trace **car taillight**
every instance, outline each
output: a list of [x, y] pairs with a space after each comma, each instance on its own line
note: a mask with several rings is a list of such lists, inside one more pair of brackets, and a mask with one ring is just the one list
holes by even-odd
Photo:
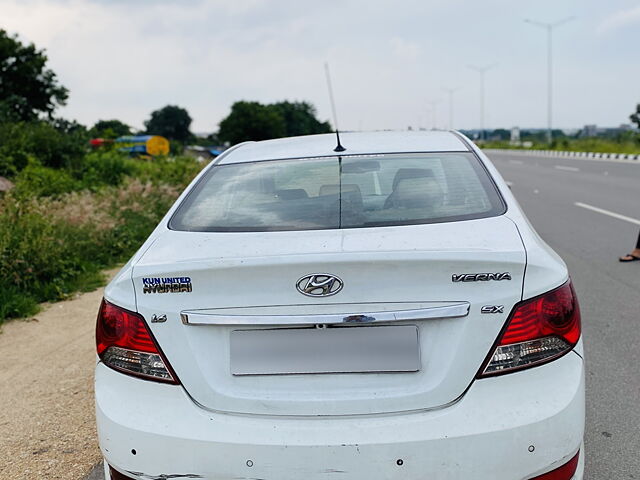
[[177, 384], [177, 378], [157, 345], [142, 316], [112, 304], [103, 299], [97, 317], [96, 335], [97, 353], [104, 364], [119, 371], [147, 379]]
[[579, 459], [580, 451], [578, 451], [574, 457], [568, 462], [558, 468], [539, 476], [534, 477], [529, 480], [568, 480], [572, 479], [577, 469]]
[[573, 349], [581, 336], [580, 310], [572, 283], [568, 280], [565, 284], [540, 296], [521, 302], [515, 306], [500, 337], [479, 376], [482, 377], [515, 371], [548, 362], [559, 357]]

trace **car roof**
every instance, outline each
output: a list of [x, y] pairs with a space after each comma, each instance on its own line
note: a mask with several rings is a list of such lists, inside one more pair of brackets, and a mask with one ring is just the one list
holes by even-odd
[[[341, 144], [347, 149], [339, 155], [357, 155], [391, 153], [427, 152], [468, 152], [469, 148], [458, 135], [450, 131], [406, 131], [402, 132], [384, 131], [382, 132], [346, 132], [340, 133]], [[248, 142], [240, 145], [221, 158], [219, 164], [229, 164], [265, 160], [334, 156], [339, 154], [333, 151], [337, 144], [335, 133], [293, 137], [255, 142]]]

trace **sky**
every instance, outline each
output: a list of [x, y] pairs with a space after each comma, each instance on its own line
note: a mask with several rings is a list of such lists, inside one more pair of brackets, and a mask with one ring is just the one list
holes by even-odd
[[[320, 119], [333, 121], [325, 74], [325, 62], [329, 64], [340, 130], [443, 128], [471, 129], [481, 127], [480, 74], [468, 67], [494, 65], [485, 75], [485, 128], [544, 128], [547, 123], [547, 30], [525, 23], [525, 18], [547, 23], [576, 17], [553, 30], [553, 127], [569, 129], [589, 124], [614, 127], [627, 122], [640, 97], [640, 2], [621, 0], [508, 0], [296, 0], [0, 0], [0, 27], [45, 50], [60, 82], [70, 90], [69, 102], [58, 114], [90, 126], [100, 119], [117, 118], [139, 129], [152, 111], [170, 103], [187, 109], [193, 119], [192, 132], [214, 132], [235, 101], [250, 100], [267, 103], [285, 100], [312, 102]], [[455, 88], [452, 119], [446, 88]]]

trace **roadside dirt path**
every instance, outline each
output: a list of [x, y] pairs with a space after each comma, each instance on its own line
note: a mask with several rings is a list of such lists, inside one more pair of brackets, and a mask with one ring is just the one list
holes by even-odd
[[[80, 295], [70, 300], [45, 306], [42, 312], [35, 316], [35, 321], [13, 321], [3, 325], [0, 334], [0, 480], [60, 479], [77, 480], [83, 478], [101, 458], [96, 439], [93, 397], [93, 371], [95, 364], [95, 346], [94, 339], [95, 319], [103, 290], [103, 289]], [[111, 277], [117, 270], [107, 273]]]

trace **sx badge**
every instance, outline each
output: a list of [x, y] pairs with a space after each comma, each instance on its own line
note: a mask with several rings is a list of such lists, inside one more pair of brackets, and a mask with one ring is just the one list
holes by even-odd
[[503, 313], [504, 309], [504, 305], [486, 305], [481, 308], [481, 313], [486, 314], [494, 314]]

